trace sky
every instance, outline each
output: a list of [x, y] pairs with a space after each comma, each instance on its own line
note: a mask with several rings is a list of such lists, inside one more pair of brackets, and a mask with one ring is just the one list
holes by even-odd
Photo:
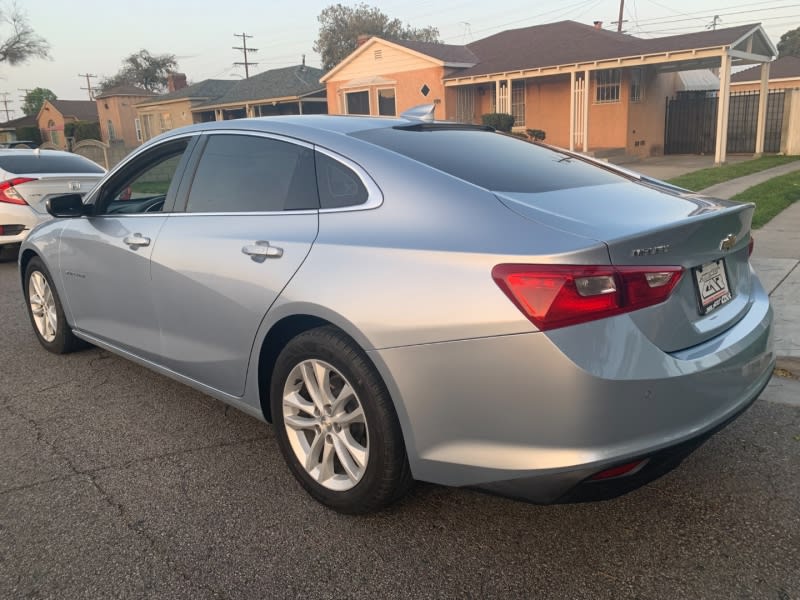
[[[0, 63], [0, 94], [6, 91], [11, 118], [23, 116], [20, 99], [25, 88], [43, 87], [51, 89], [60, 99], [88, 99], [86, 80], [78, 75], [88, 73], [101, 77], [116, 74], [124, 57], [144, 48], [154, 54], [168, 53], [176, 55], [180, 71], [186, 73], [190, 83], [208, 78], [231, 79], [243, 77], [243, 69], [232, 64], [243, 59], [240, 52], [232, 48], [242, 43], [234, 34], [248, 33], [248, 45], [259, 50], [248, 58], [259, 63], [250, 74], [300, 63], [303, 53], [309, 65], [320, 66], [320, 58], [312, 49], [319, 27], [317, 16], [333, 0], [297, 0], [291, 2], [268, 0], [228, 0], [211, 4], [193, 0], [15, 0], [34, 30], [51, 44], [51, 60], [37, 59], [15, 67]], [[445, 43], [464, 44], [504, 30], [570, 19], [588, 24], [600, 19], [606, 28], [615, 28], [620, 5], [619, 0], [504, 0], [500, 3], [472, 0], [391, 0], [368, 2], [390, 16], [416, 27], [435, 26]], [[760, 22], [776, 45], [782, 33], [800, 26], [800, 0], [624, 0], [624, 31], [642, 37], [657, 37], [704, 30], [718, 15], [718, 28]], [[0, 6], [8, 8], [14, 0], [0, 0]], [[0, 121], [6, 117], [0, 95]], [[358, 2], [341, 0], [340, 4], [353, 5]], [[0, 26], [0, 37], [9, 31]]]

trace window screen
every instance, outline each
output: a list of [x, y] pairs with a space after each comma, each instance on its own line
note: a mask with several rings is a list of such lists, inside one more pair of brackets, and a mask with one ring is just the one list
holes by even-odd
[[340, 162], [329, 157], [324, 154], [316, 152], [316, 161], [319, 195], [321, 208], [338, 208], [363, 204], [367, 201], [368, 193], [359, 177], [348, 167]]
[[257, 136], [223, 134], [210, 136], [200, 161], [191, 187], [186, 210], [190, 212], [261, 212], [318, 208], [313, 150], [291, 143]]

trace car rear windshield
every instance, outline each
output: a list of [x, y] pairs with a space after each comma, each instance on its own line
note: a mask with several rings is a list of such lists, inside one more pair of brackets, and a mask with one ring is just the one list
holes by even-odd
[[45, 154], [15, 155], [3, 156], [0, 152], [0, 168], [8, 172], [18, 174], [37, 174], [68, 173], [72, 174], [83, 173], [101, 174], [105, 171], [98, 165], [78, 155], [49, 155]]
[[355, 132], [352, 136], [396, 152], [491, 191], [515, 193], [539, 193], [563, 189], [624, 182], [622, 177], [572, 157], [511, 136], [478, 129], [379, 128]]

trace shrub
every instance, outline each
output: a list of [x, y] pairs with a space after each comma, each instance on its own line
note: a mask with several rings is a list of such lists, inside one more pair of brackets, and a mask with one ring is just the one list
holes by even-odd
[[503, 113], [488, 113], [482, 115], [482, 123], [499, 131], [507, 132], [511, 132], [514, 122], [514, 118], [512, 115]]
[[64, 132], [66, 137], [73, 137], [75, 143], [88, 139], [101, 140], [100, 124], [96, 122], [80, 121], [77, 121], [65, 124]]
[[540, 141], [544, 141], [546, 137], [545, 131], [540, 129], [526, 129], [527, 135], [534, 140]]
[[42, 137], [39, 128], [35, 126], [26, 126], [24, 127], [20, 127], [16, 129], [16, 136], [17, 140], [29, 140], [34, 142], [34, 146], [39, 146], [42, 142]]

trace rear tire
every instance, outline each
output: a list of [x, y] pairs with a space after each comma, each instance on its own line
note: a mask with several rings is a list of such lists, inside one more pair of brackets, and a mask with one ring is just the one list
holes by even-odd
[[403, 496], [410, 488], [412, 481], [402, 435], [392, 401], [382, 380], [363, 350], [348, 336], [332, 326], [324, 326], [301, 333], [290, 341], [279, 355], [273, 371], [271, 390], [271, 409], [278, 443], [292, 473], [311, 496], [323, 504], [342, 513], [359, 514], [380, 510]]
[[63, 307], [49, 272], [39, 257], [34, 257], [29, 262], [25, 270], [24, 289], [27, 311], [37, 338], [42, 346], [49, 351], [58, 354], [63, 354], [72, 352], [88, 345], [75, 336], [66, 321], [64, 314]]

